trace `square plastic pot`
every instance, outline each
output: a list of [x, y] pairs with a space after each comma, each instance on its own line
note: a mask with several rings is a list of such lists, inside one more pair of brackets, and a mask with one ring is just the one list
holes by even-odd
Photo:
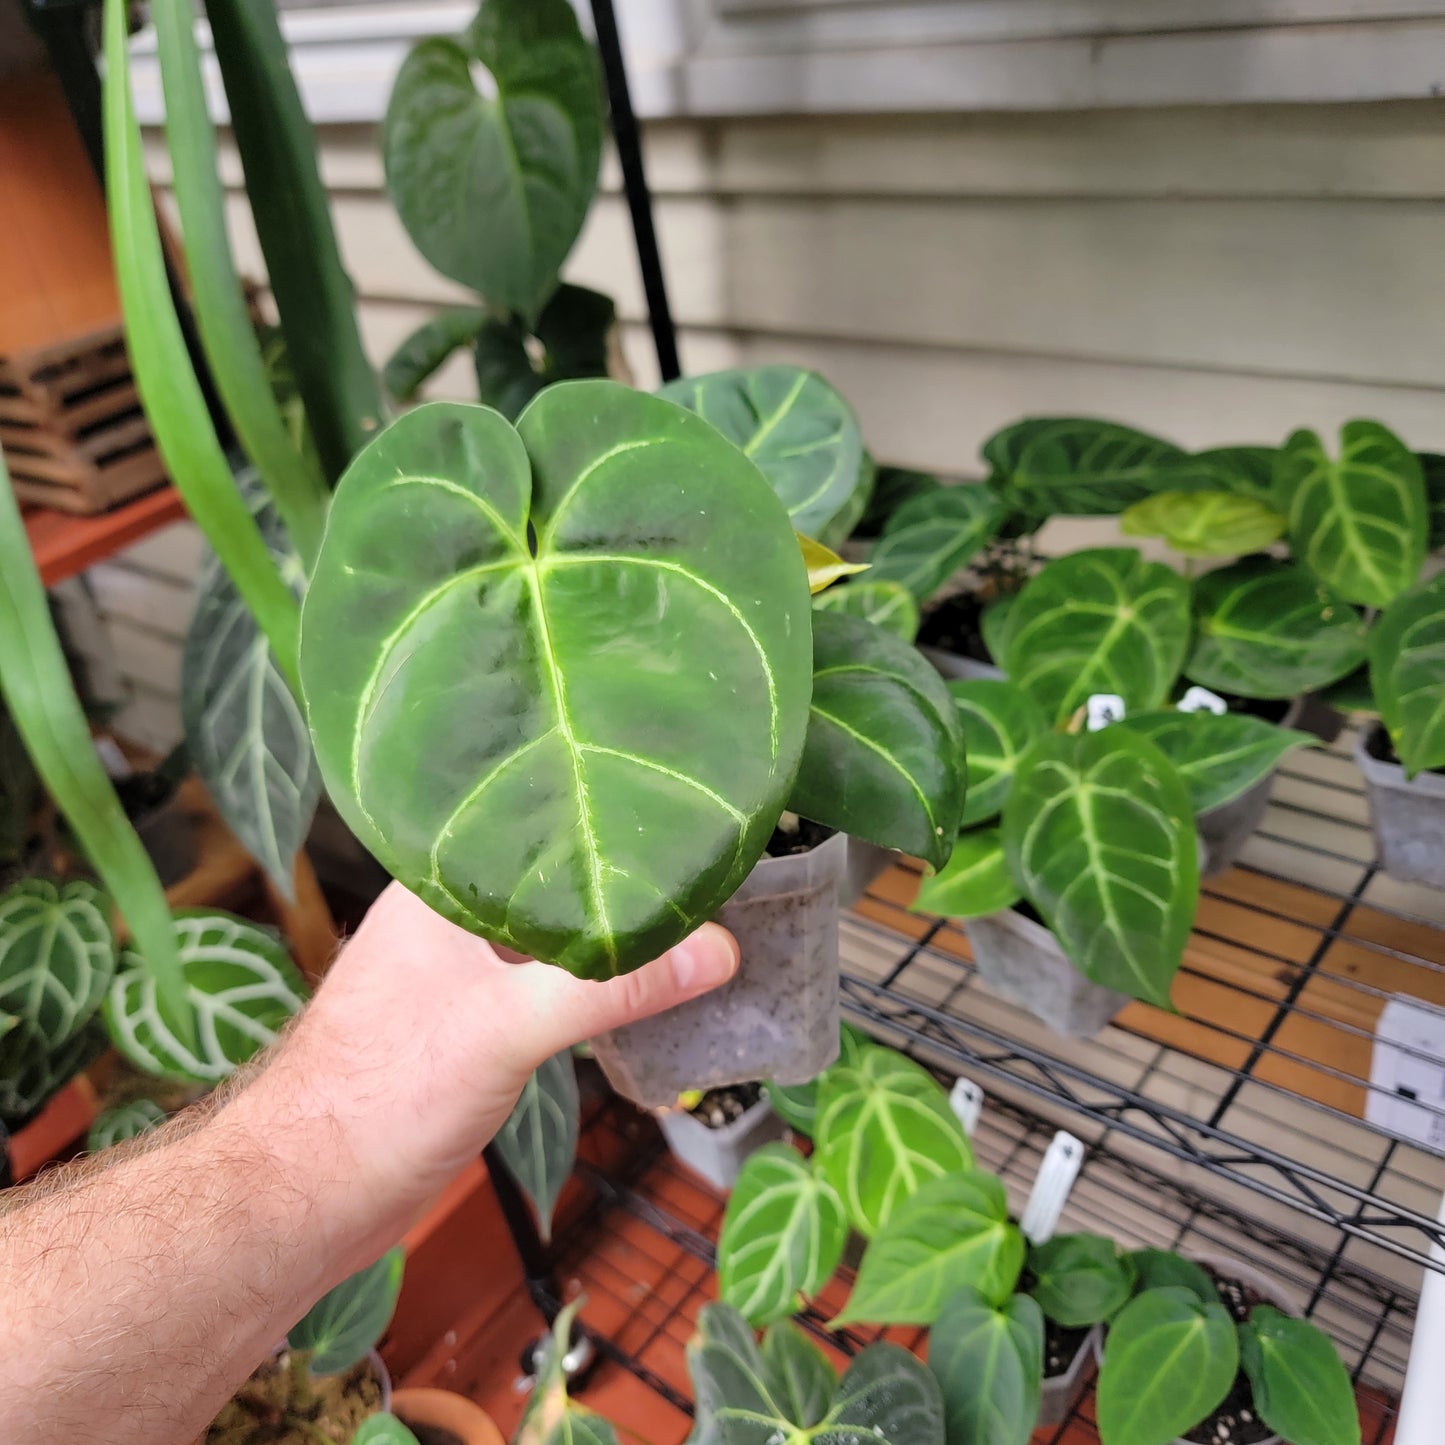
[[1372, 825], [1380, 862], [1386, 873], [1397, 880], [1445, 887], [1445, 776], [1427, 771], [1408, 781], [1401, 765], [1374, 757], [1369, 746], [1384, 731], [1378, 723], [1357, 741], [1354, 756], [1364, 776]]
[[843, 879], [840, 887], [839, 900], [842, 907], [849, 908], [867, 893], [868, 889], [901, 855], [896, 851], [855, 838], [850, 835], [847, 839], [846, 861]]
[[1130, 1000], [1129, 996], [1100, 986], [1083, 977], [1067, 959], [1050, 930], [1017, 910], [1009, 909], [963, 922], [980, 977], [991, 992], [1025, 1009], [1061, 1034], [1079, 1037], [1091, 1036], [1107, 1025]]
[[719, 1128], [712, 1128], [688, 1111], [674, 1110], [660, 1113], [658, 1121], [673, 1155], [720, 1191], [729, 1192], [735, 1186], [747, 1157], [762, 1145], [782, 1138], [786, 1128], [783, 1120], [772, 1111], [767, 1099], [763, 1097], [732, 1122]]
[[736, 936], [741, 960], [737, 975], [721, 989], [655, 1017], [594, 1038], [593, 1051], [613, 1087], [625, 1097], [649, 1109], [673, 1106], [683, 1091], [763, 1080], [789, 1085], [810, 1082], [838, 1057], [840, 1020], [838, 941], [839, 894], [846, 874], [848, 838], [838, 833], [803, 855], [762, 859], [716, 918]]
[[1068, 1368], [1063, 1373], [1043, 1380], [1040, 1407], [1035, 1428], [1057, 1426], [1072, 1414], [1080, 1399], [1096, 1364], [1102, 1332], [1101, 1326], [1095, 1326], [1081, 1342]]

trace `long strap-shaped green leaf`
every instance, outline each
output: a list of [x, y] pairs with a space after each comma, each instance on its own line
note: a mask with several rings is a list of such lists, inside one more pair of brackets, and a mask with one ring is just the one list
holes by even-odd
[[[169, 909], [160, 880], [99, 761], [52, 622], [44, 590], [0, 454], [0, 690], [35, 767], [121, 911], [146, 968], [153, 974], [166, 1021], [193, 1045], [194, 1021], [189, 1007]], [[114, 6], [124, 19], [123, 0]]]
[[299, 604], [279, 572], [234, 481], [188, 357], [167, 284], [159, 231], [145, 174], [140, 134], [134, 112], [127, 63], [127, 16], [125, 0], [106, 0], [104, 115], [106, 175], [111, 234], [129, 352], [137, 387], [169, 474], [262, 628], [291, 687], [299, 694], [296, 663], [299, 631]]
[[230, 110], [231, 124], [243, 163], [251, 207], [294, 371], [323, 467], [333, 482], [383, 419], [379, 381], [363, 352], [355, 315], [354, 291], [342, 262], [316, 160], [314, 138], [294, 82], [272, 0], [209, 0], [207, 11]]
[[167, 141], [201, 340], [217, 386], [243, 446], [259, 472], [298, 551], [309, 565], [319, 546], [328, 496], [315, 463], [293, 444], [270, 385], [229, 242], [215, 136], [208, 114], [200, 58], [193, 31], [194, 13], [189, 0], [155, 0], [152, 6], [165, 96]]

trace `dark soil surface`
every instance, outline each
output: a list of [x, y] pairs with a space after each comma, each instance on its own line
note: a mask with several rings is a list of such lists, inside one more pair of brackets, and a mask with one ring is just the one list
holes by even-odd
[[923, 616], [917, 639], [918, 643], [983, 663], [993, 662], [982, 636], [980, 624], [984, 603], [977, 595], [965, 592], [945, 599], [928, 610]]
[[1068, 1328], [1046, 1319], [1044, 1341], [1044, 1379], [1053, 1379], [1066, 1374], [1090, 1333], [1090, 1328]]
[[[776, 858], [801, 855], [824, 843], [834, 835], [835, 830], [786, 813], [783, 819], [773, 833], [765, 851], [768, 856]], [[792, 827], [784, 826], [792, 819], [797, 819]]]
[[449, 1430], [438, 1426], [415, 1423], [403, 1414], [397, 1416], [416, 1437], [419, 1445], [467, 1445], [462, 1437]]
[[734, 1122], [758, 1102], [762, 1095], [761, 1086], [755, 1082], [712, 1089], [689, 1112], [708, 1128], [718, 1129]]
[[[1196, 1445], [1257, 1445], [1272, 1438], [1272, 1433], [1254, 1411], [1249, 1377], [1240, 1369], [1226, 1399], [1207, 1419], [1185, 1434], [1184, 1439]], [[1271, 1302], [1242, 1281], [1224, 1276], [1205, 1264], [1204, 1269], [1213, 1279], [1221, 1301], [1237, 1325], [1246, 1321], [1255, 1305]]]
[[[1379, 761], [1398, 766], [1403, 766], [1391, 743], [1388, 730], [1382, 725], [1372, 728], [1366, 735], [1365, 747], [1370, 756]], [[1426, 770], [1441, 775], [1445, 775], [1445, 768]]]

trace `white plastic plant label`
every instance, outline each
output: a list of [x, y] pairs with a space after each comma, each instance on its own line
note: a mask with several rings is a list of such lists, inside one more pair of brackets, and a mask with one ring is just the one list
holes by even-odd
[[971, 1080], [960, 1077], [955, 1082], [950, 1092], [949, 1101], [952, 1109], [962, 1126], [966, 1135], [973, 1136], [981, 1114], [985, 1096], [981, 1087]]
[[1187, 690], [1177, 705], [1177, 711], [1189, 713], [1206, 710], [1216, 715], [1223, 715], [1229, 710], [1225, 700], [1205, 687], [1194, 685]]
[[102, 735], [93, 739], [95, 749], [109, 778], [113, 781], [125, 780], [133, 775], [133, 770], [129, 762], [117, 744], [112, 738]]
[[1020, 1220], [1020, 1229], [1033, 1245], [1040, 1245], [1052, 1236], [1056, 1229], [1070, 1193], [1084, 1162], [1085, 1145], [1076, 1137], [1061, 1129], [1054, 1137], [1044, 1155], [1030, 1196]]
[[1385, 1006], [1376, 1027], [1365, 1115], [1367, 1122], [1391, 1134], [1445, 1155], [1445, 1009], [1405, 996], [1395, 996]]
[[1089, 697], [1086, 704], [1086, 727], [1089, 732], [1098, 731], [1123, 718], [1126, 712], [1126, 706], [1122, 697], [1115, 694], [1094, 694]]

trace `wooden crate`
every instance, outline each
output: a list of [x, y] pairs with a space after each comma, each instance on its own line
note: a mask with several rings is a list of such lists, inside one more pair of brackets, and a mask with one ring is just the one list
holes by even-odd
[[120, 327], [116, 325], [64, 342], [17, 351], [0, 358], [0, 439], [17, 497], [81, 515], [102, 512], [165, 482], [166, 473], [138, 398]]

